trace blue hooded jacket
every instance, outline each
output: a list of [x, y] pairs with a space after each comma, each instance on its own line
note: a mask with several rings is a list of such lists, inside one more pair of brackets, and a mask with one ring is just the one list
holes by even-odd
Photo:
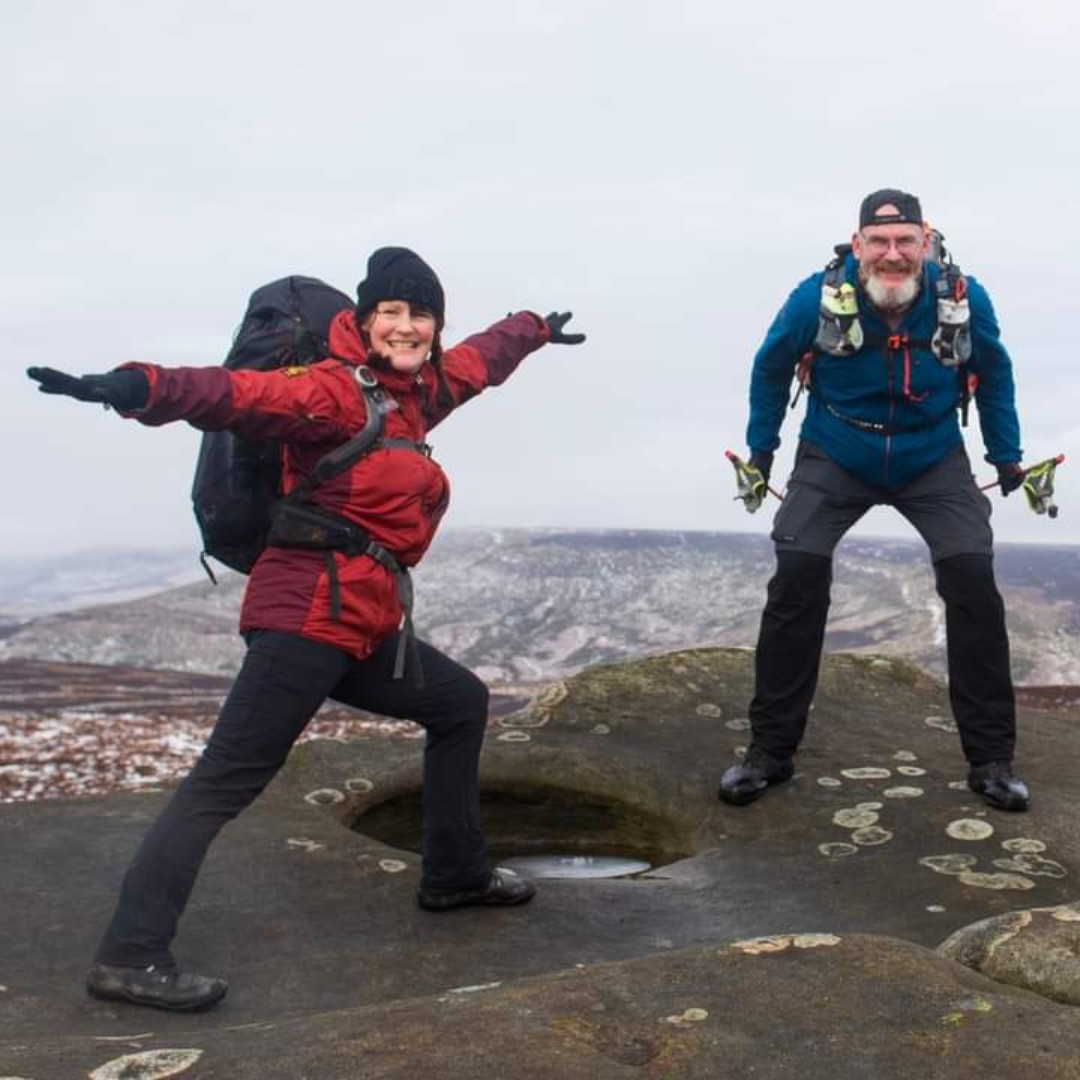
[[[753, 361], [747, 442], [752, 451], [773, 452], [780, 444], [779, 435], [796, 366], [805, 353], [813, 350], [810, 391], [800, 437], [818, 445], [839, 465], [871, 487], [896, 492], [943, 459], [952, 448], [963, 441], [957, 407], [961, 391], [957, 370], [941, 364], [928, 347], [938, 322], [934, 286], [940, 269], [936, 263], [926, 263], [921, 291], [896, 331], [890, 331], [858, 282], [856, 259], [849, 253], [845, 262], [845, 279], [855, 285], [866, 344], [851, 356], [839, 357], [814, 349], [824, 271], [814, 274], [796, 287], [775, 319]], [[988, 463], [997, 464], [1019, 462], [1022, 456], [1011, 360], [1003, 344], [988, 294], [972, 277], [966, 277], [971, 316], [972, 356], [967, 369], [979, 379], [974, 395]], [[907, 335], [911, 341], [906, 390], [904, 349], [889, 350], [885, 343], [890, 334]], [[859, 428], [836, 415], [900, 430], [893, 434]]]

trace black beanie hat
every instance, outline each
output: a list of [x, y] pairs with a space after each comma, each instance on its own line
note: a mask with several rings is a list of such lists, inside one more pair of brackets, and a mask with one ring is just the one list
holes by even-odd
[[441, 326], [444, 321], [445, 301], [442, 287], [434, 271], [417, 255], [407, 248], [387, 247], [372, 252], [367, 265], [367, 276], [357, 287], [357, 317], [363, 316], [382, 300], [400, 300], [419, 305], [431, 311]]
[[[920, 203], [917, 197], [897, 189], [882, 189], [867, 195], [860, 206], [859, 223], [860, 230], [869, 225], [906, 223], [922, 225], [923, 221]], [[881, 207], [890, 206], [895, 207], [895, 211], [880, 213]]]

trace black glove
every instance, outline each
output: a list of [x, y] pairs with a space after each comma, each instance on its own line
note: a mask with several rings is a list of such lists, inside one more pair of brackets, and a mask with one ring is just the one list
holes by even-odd
[[761, 475], [767, 485], [770, 478], [773, 461], [773, 454], [769, 452], [757, 451], [752, 451], [749, 460], [747, 464], [752, 468], [756, 469]]
[[149, 397], [149, 382], [144, 372], [138, 369], [122, 369], [102, 375], [73, 376], [51, 368], [32, 367], [27, 369], [27, 376], [39, 383], [38, 391], [48, 394], [68, 396], [81, 401], [102, 403], [123, 411], [132, 411], [144, 407]]
[[1022, 486], [1025, 477], [1025, 473], [1020, 463], [997, 464], [998, 478], [1002, 496], [1005, 497]]
[[545, 319], [550, 332], [549, 343], [572, 345], [583, 343], [587, 336], [583, 333], [564, 334], [562, 329], [572, 317], [572, 312], [557, 313], [552, 311]]

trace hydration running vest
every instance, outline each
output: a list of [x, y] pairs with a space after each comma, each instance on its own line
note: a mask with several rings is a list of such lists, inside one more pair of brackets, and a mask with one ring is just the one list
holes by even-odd
[[[857, 289], [846, 277], [846, 259], [853, 249], [849, 243], [834, 246], [835, 257], [826, 265], [822, 283], [817, 332], [812, 348], [803, 355], [797, 367], [798, 389], [791, 403], [794, 408], [803, 389], [813, 392], [811, 370], [816, 353], [824, 353], [839, 357], [851, 356], [866, 346], [882, 346], [890, 352], [902, 352], [904, 357], [903, 395], [907, 400], [918, 401], [910, 386], [911, 362], [910, 351], [912, 347], [928, 348], [943, 366], [956, 369], [958, 384], [957, 406], [960, 410], [962, 426], [967, 426], [969, 404], [976, 378], [966, 370], [972, 354], [971, 317], [966, 278], [945, 247], [942, 233], [931, 230], [931, 254], [926, 261], [939, 267], [935, 284], [937, 324], [930, 339], [911, 339], [905, 334], [892, 334], [882, 337], [866, 335], [859, 316]], [[872, 423], [841, 415], [825, 401], [826, 408], [840, 419], [856, 427], [888, 434], [919, 429]]]

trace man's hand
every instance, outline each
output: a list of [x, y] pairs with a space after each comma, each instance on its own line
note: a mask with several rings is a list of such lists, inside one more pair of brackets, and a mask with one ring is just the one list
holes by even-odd
[[132, 411], [145, 406], [149, 396], [149, 383], [145, 374], [139, 369], [123, 369], [102, 375], [73, 376], [52, 368], [42, 367], [27, 368], [27, 376], [37, 382], [39, 391], [46, 394], [68, 396], [80, 401], [102, 403], [123, 411]]
[[773, 457], [771, 453], [752, 451], [739, 485], [741, 498], [748, 513], [754, 513], [763, 505], [768, 493], [768, 483], [771, 471]]
[[567, 334], [563, 332], [563, 328], [572, 317], [572, 312], [553, 312], [546, 316], [545, 321], [549, 329], [549, 342], [555, 344], [575, 345], [583, 343], [587, 336], [583, 333], [575, 333]]
[[1024, 482], [1025, 472], [1021, 465], [1017, 463], [997, 464], [998, 480], [1002, 496], [1006, 497], [1012, 492], [1020, 488]]
[[768, 452], [758, 451], [752, 451], [748, 463], [749, 467], [756, 470], [761, 476], [765, 484], [767, 485], [771, 475], [771, 471], [773, 463], [773, 454]]
[[754, 513], [760, 508], [769, 492], [768, 479], [772, 464], [773, 457], [771, 453], [763, 452], [752, 452], [748, 462], [744, 461], [730, 450], [724, 453], [735, 469], [737, 492], [735, 498], [743, 502], [747, 512]]

